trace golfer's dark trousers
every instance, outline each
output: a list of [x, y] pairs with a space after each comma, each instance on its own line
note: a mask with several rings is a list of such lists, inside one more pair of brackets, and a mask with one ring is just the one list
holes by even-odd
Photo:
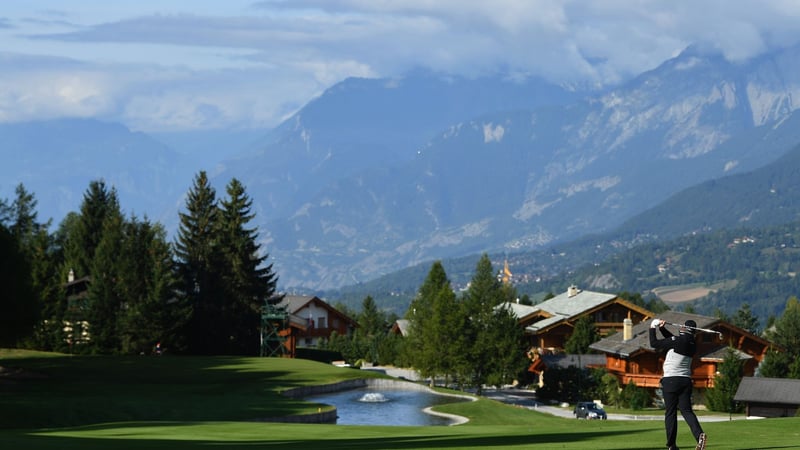
[[692, 393], [692, 382], [690, 377], [665, 377], [661, 379], [662, 389], [665, 405], [665, 427], [668, 447], [675, 446], [677, 435], [677, 412], [679, 409], [696, 440], [697, 440], [703, 431], [695, 414], [692, 409], [691, 395]]

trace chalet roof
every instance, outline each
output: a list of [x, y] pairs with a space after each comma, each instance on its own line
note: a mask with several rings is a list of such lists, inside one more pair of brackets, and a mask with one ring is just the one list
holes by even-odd
[[286, 311], [293, 314], [303, 308], [309, 303], [317, 297], [313, 296], [305, 296], [289, 295], [285, 295], [283, 298], [276, 306], [287, 309]]
[[586, 312], [599, 307], [618, 297], [617, 295], [583, 290], [570, 290], [534, 306], [514, 303], [506, 303], [519, 320], [537, 314], [546, 317], [527, 326], [526, 331], [536, 333], [560, 322], [572, 319]]
[[406, 319], [397, 319], [394, 324], [392, 328], [393, 331], [397, 331], [404, 337], [408, 335], [408, 331], [410, 326], [410, 321]]
[[[649, 344], [649, 334], [650, 320], [633, 325], [633, 338], [627, 341], [623, 340], [623, 333], [616, 333], [590, 345], [591, 349], [606, 353], [616, 354], [624, 357], [628, 357], [640, 351], [655, 351]], [[656, 316], [656, 318], [662, 319], [669, 323], [683, 323], [689, 319], [694, 320], [699, 328], [709, 328], [721, 321], [717, 318], [674, 311], [667, 311]], [[677, 334], [677, 329], [672, 328], [673, 334]]]
[[87, 284], [91, 282], [91, 277], [89, 276], [83, 276], [85, 277], [78, 278], [71, 281], [69, 281], [63, 284], [63, 287], [68, 288], [72, 286], [77, 286]]
[[[701, 360], [712, 361], [717, 361], [719, 362], [724, 361], [728, 353], [729, 347], [722, 346], [703, 355], [699, 355]], [[733, 349], [734, 354], [741, 360], [746, 360], [754, 357], [738, 349]]]
[[285, 295], [281, 301], [275, 306], [285, 308], [287, 312], [294, 315], [302, 309], [312, 303], [324, 308], [346, 320], [352, 324], [356, 324], [355, 320], [354, 320], [332, 306], [323, 300], [315, 296]]
[[734, 397], [735, 401], [800, 405], [800, 380], [796, 379], [762, 378], [764, 377], [744, 377], [742, 380]]

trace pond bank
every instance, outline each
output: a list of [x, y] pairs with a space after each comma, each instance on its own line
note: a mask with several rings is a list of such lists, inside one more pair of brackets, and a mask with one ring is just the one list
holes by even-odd
[[[304, 386], [285, 390], [281, 394], [293, 398], [303, 398], [312, 396], [362, 388], [372, 388], [386, 390], [400, 390], [426, 392], [437, 395], [466, 399], [472, 401], [476, 400], [473, 396], [438, 392], [423, 385], [407, 381], [387, 379], [371, 379], [362, 379], [346, 380], [341, 382], [324, 385], [312, 386]], [[337, 409], [333, 409], [310, 414], [303, 414], [254, 419], [254, 421], [263, 422], [298, 423], [336, 423], [337, 417]], [[433, 411], [431, 407], [423, 409], [425, 413], [447, 418], [452, 421], [454, 425], [466, 423], [468, 419], [460, 416]]]

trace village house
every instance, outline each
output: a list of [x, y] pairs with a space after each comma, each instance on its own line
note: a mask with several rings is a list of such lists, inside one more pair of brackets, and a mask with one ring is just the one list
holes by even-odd
[[[698, 332], [696, 336], [697, 352], [692, 365], [692, 380], [697, 393], [702, 394], [705, 389], [713, 387], [718, 368], [726, 356], [729, 348], [744, 362], [744, 376], [751, 376], [765, 356], [770, 344], [764, 339], [717, 318], [672, 311], [668, 311], [655, 316], [671, 324], [682, 324], [689, 319], [694, 320], [699, 328], [709, 329], [719, 333]], [[632, 381], [639, 387], [654, 389], [659, 387], [665, 354], [649, 346], [649, 331], [650, 323], [646, 319], [627, 322], [623, 332], [609, 336], [591, 345], [590, 349], [603, 353], [606, 358], [605, 368], [617, 377], [621, 385], [625, 385]], [[666, 325], [673, 334], [679, 334], [679, 327], [672, 325]]]
[[67, 283], [62, 285], [67, 301], [67, 310], [62, 325], [63, 325], [64, 339], [70, 346], [86, 344], [91, 341], [91, 336], [89, 332], [89, 324], [87, 320], [85, 311], [87, 306], [89, 287], [91, 283], [91, 278], [87, 276], [76, 279], [74, 272], [71, 268], [67, 278]]
[[286, 311], [296, 324], [291, 336], [294, 346], [313, 348], [318, 346], [321, 340], [329, 338], [334, 331], [340, 335], [348, 335], [358, 326], [356, 321], [342, 313], [321, 299], [315, 296], [307, 296], [285, 295], [276, 306]]
[[652, 318], [654, 313], [612, 294], [580, 290], [575, 286], [570, 286], [566, 292], [533, 306], [516, 303], [506, 303], [516, 317], [525, 334], [529, 347], [528, 356], [531, 360], [529, 371], [539, 376], [539, 383], [543, 383], [543, 375], [547, 365], [545, 356], [563, 353], [564, 348], [573, 331], [576, 322], [583, 317], [590, 317], [601, 336], [622, 332], [625, 320], [644, 321]]

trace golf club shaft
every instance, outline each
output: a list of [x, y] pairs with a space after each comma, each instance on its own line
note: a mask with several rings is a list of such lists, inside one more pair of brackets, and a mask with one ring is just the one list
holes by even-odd
[[691, 329], [696, 331], [700, 331], [708, 333], [712, 333], [720, 335], [722, 335], [723, 334], [719, 331], [708, 329], [688, 326], [676, 323], [665, 322], [666, 324], [675, 326], [680, 327]]

